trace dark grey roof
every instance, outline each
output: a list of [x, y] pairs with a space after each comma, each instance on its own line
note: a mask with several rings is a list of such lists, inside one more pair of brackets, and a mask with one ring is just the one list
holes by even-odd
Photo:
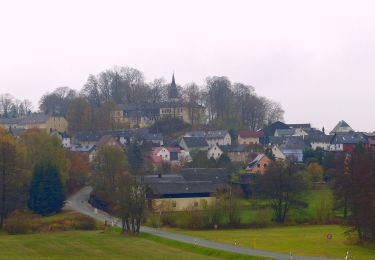
[[[182, 194], [188, 195], [189, 194], [205, 193], [207, 195], [225, 187], [230, 183], [230, 174], [223, 169], [192, 168], [181, 169], [180, 174], [169, 175], [171, 174], [156, 175], [147, 175], [143, 177], [143, 183], [152, 191], [153, 195], [160, 196]], [[142, 178], [138, 177], [136, 181], [141, 181]]]
[[298, 128], [305, 129], [309, 129], [311, 128], [311, 124], [309, 123], [303, 123], [301, 124], [286, 124], [291, 128]]
[[163, 182], [159, 183], [152, 183], [147, 185], [154, 195], [164, 196], [167, 195], [186, 194], [184, 195], [191, 194], [201, 194], [203, 193], [208, 194], [213, 193], [216, 191], [216, 187], [213, 183], [209, 182], [192, 181], [190, 182], [176, 182], [170, 183], [166, 182], [164, 184]]
[[226, 153], [237, 152], [245, 152], [247, 147], [246, 145], [219, 145], [219, 147], [222, 151]]
[[207, 132], [205, 137], [207, 138], [205, 139], [221, 139], [225, 137], [228, 133], [228, 131], [224, 130], [217, 130], [215, 131], [209, 131]]
[[190, 181], [210, 181], [217, 184], [225, 184], [229, 183], [230, 179], [230, 175], [225, 169], [219, 168], [185, 168], [181, 170], [180, 174], [185, 180]]
[[304, 142], [302, 139], [298, 138], [287, 138], [284, 144], [280, 145], [280, 149], [285, 150], [303, 150], [309, 148]]
[[270, 136], [269, 139], [269, 143], [273, 145], [279, 145], [283, 144], [284, 141], [284, 137], [280, 137]]
[[185, 135], [187, 137], [205, 137], [206, 133], [203, 131], [192, 131], [190, 132], [186, 132]]
[[150, 141], [158, 141], [163, 140], [163, 135], [160, 133], [146, 133], [142, 135], [143, 139], [143, 140]]
[[367, 140], [364, 134], [359, 132], [350, 132], [348, 133], [336, 133], [334, 136], [332, 140], [332, 144], [352, 144], [363, 143], [367, 143]]
[[207, 147], [209, 146], [205, 138], [201, 137], [184, 137], [182, 138], [187, 146], [188, 147]]

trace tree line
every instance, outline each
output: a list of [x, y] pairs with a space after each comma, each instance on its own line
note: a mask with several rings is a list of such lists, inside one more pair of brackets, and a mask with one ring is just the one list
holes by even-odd
[[[139, 70], [129, 67], [121, 67], [117, 66], [102, 72], [97, 75], [90, 75], [81, 90], [77, 91], [67, 87], [60, 87], [42, 96], [39, 102], [39, 110], [43, 112], [66, 117], [69, 122], [69, 127], [71, 132], [86, 130], [101, 130], [110, 128], [121, 128], [125, 127], [111, 122], [109, 114], [118, 104], [149, 104], [163, 102], [168, 100], [168, 89], [171, 83], [162, 78], [155, 79], [150, 82], [146, 82], [144, 74]], [[206, 110], [206, 123], [216, 128], [229, 127], [256, 130], [271, 122], [283, 119], [284, 112], [280, 104], [267, 98], [257, 95], [253, 86], [240, 83], [234, 83], [224, 76], [206, 77], [205, 83], [201, 86], [195, 83], [191, 83], [178, 87], [182, 101], [188, 106], [204, 106]], [[0, 96], [0, 111], [1, 117], [10, 118], [24, 115], [32, 109], [30, 101], [19, 101], [7, 94]]]

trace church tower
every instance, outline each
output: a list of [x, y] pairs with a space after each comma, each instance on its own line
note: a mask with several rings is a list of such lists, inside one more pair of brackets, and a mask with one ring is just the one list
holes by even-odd
[[172, 81], [172, 82], [169, 88], [168, 93], [168, 100], [174, 102], [178, 101], [179, 99], [179, 95], [177, 87], [175, 81], [174, 73], [173, 72]]

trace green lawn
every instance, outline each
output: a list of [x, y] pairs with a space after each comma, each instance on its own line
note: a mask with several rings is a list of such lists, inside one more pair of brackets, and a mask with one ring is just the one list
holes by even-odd
[[122, 236], [117, 232], [103, 234], [99, 231], [68, 231], [64, 232], [49, 233], [25, 235], [10, 235], [0, 234], [0, 259], [94, 259], [176, 259], [177, 255], [180, 260], [186, 259], [188, 260], [195, 259], [260, 259], [262, 258], [250, 257], [209, 249], [194, 246], [148, 235], [143, 235], [140, 237], [128, 237]]
[[[286, 253], [292, 252], [299, 255], [322, 256], [339, 258], [343, 259], [348, 249], [350, 254], [350, 259], [375, 259], [375, 248], [353, 245], [344, 235], [345, 228], [335, 225], [321, 225], [319, 226], [295, 226], [251, 229], [229, 230], [193, 231], [174, 229], [172, 231], [179, 233], [195, 236], [224, 243], [233, 244], [237, 241], [241, 246]], [[327, 240], [325, 236], [329, 233], [333, 235], [333, 240]]]

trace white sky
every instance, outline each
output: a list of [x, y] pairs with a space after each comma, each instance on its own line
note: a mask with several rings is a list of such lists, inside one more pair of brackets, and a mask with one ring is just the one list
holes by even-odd
[[237, 1], [200, 0], [172, 1], [93, 1], [55, 1], [51, 0], [39, 1], [0, 0], [0, 93], [10, 93], [19, 99], [30, 98], [36, 108], [40, 97], [46, 92], [62, 86], [80, 89], [90, 73], [96, 74], [115, 65], [127, 65], [143, 71], [148, 82], [160, 76], [170, 81], [171, 73], [175, 72], [177, 83], [182, 85], [193, 81], [202, 85], [206, 76], [221, 75], [228, 76], [232, 82], [241, 82], [253, 85], [258, 93], [280, 102], [286, 111], [285, 118], [288, 123], [301, 123], [310, 122], [317, 127], [325, 126], [328, 131], [340, 120], [344, 119], [356, 130], [375, 131], [375, 120], [371, 119], [374, 106], [375, 86], [375, 1], [345, 1], [341, 0], [309, 1], [298, 0], [294, 1], [281, 0]]

